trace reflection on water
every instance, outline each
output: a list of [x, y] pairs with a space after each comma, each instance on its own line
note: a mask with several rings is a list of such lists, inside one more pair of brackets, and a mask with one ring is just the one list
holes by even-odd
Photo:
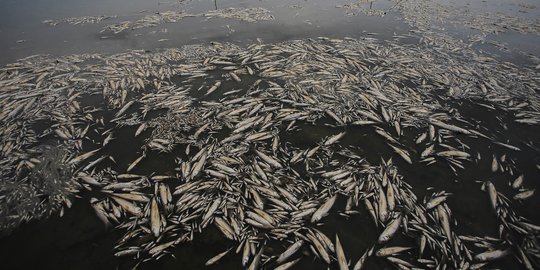
[[[303, 38], [320, 36], [341, 37], [357, 37], [366, 32], [379, 33], [381, 38], [390, 38], [392, 34], [405, 35], [409, 28], [401, 22], [401, 6], [412, 5], [406, 1], [308, 1], [219, 1], [215, 0], [175, 1], [168, 2], [139, 0], [131, 1], [68, 1], [58, 0], [26, 1], [2, 0], [0, 12], [0, 32], [2, 36], [0, 40], [0, 65], [34, 54], [43, 54], [62, 55], [74, 53], [103, 52], [119, 52], [128, 49], [151, 49], [214, 41], [226, 41], [242, 44], [260, 38], [268, 42], [282, 41], [293, 38]], [[145, 16], [167, 11], [182, 11], [193, 14], [232, 7], [240, 8], [261, 7], [271, 11], [277, 20], [252, 24], [226, 19], [187, 18], [175, 23], [160, 24], [155, 27], [126, 31], [117, 35], [105, 35], [99, 33], [105, 25], [138, 20]], [[503, 1], [490, 2], [466, 1], [435, 1], [434, 3], [447, 10], [457, 6], [460, 14], [469, 14], [473, 17], [479, 12], [503, 13], [538, 22], [539, 12], [534, 3], [525, 1], [518, 3]], [[84, 16], [104, 16], [111, 17], [96, 24], [74, 25], [62, 24], [52, 27], [41, 22], [47, 20], [56, 20]], [[526, 37], [514, 36], [502, 42], [509, 42], [512, 48], [538, 55], [537, 46], [532, 46]], [[467, 26], [460, 30], [465, 36], [469, 34]], [[375, 16], [366, 16], [366, 12]], [[488, 38], [498, 40], [496, 36]]]
[[[334, 7], [337, 3], [325, 1], [208, 1], [198, 0], [194, 1], [166, 2], [138, 0], [134, 1], [70, 1], [46, 0], [37, 2], [3, 1], [0, 13], [0, 25], [3, 37], [0, 41], [0, 50], [7, 53], [0, 54], [0, 63], [5, 63], [37, 53], [44, 54], [63, 55], [73, 53], [102, 52], [119, 52], [128, 49], [152, 49], [162, 47], [171, 47], [213, 41], [227, 41], [242, 44], [260, 38], [267, 42], [280, 41], [292, 38], [303, 38], [316, 36], [355, 37], [365, 31], [386, 34], [405, 32], [407, 28], [389, 17], [384, 18], [360, 16], [348, 17], [344, 16], [343, 11]], [[212, 10], [231, 7], [243, 8], [260, 7], [270, 10], [277, 19], [274, 21], [251, 24], [234, 20], [195, 18], [188, 18], [179, 22], [159, 25], [154, 28], [147, 28], [125, 32], [120, 35], [106, 38], [99, 33], [104, 25], [126, 21], [135, 21], [145, 16], [169, 10], [182, 11], [195, 14]], [[75, 26], [63, 24], [52, 27], [40, 22], [50, 19], [100, 15], [117, 17], [105, 20], [98, 24], [88, 24]], [[291, 8], [295, 4], [301, 8]], [[157, 42], [163, 39], [167, 41]], [[25, 42], [15, 43], [22, 40]]]

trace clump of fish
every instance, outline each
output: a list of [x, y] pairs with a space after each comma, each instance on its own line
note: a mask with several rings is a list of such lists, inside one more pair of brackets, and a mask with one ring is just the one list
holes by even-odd
[[117, 17], [115, 16], [106, 16], [103, 15], [99, 16], [92, 16], [74, 17], [70, 17], [58, 20], [55, 20], [51, 19], [42, 21], [43, 24], [49, 24], [47, 25], [55, 26], [61, 23], [71, 24], [72, 25], [76, 25], [93, 24], [103, 22], [101, 21]]
[[[323, 38], [270, 44], [257, 43], [243, 48], [231, 44], [193, 45], [151, 53], [136, 51], [107, 56], [98, 54], [76, 55], [55, 59], [37, 56], [26, 58], [0, 69], [1, 176], [23, 179], [26, 170], [36, 164], [36, 145], [43, 141], [57, 144], [68, 151], [64, 158], [80, 188], [93, 191], [90, 201], [96, 215], [104, 224], [125, 231], [115, 249], [115, 255], [145, 260], [160, 259], [177, 246], [191, 242], [203, 229], [215, 228], [234, 245], [208, 258], [207, 265], [214, 265], [233, 252], [241, 255], [242, 267], [289, 269], [307, 256], [318, 257], [323, 264], [336, 264], [341, 269], [361, 269], [368, 260], [378, 260], [398, 268], [478, 269], [502, 259], [513, 258], [530, 270], [538, 266], [538, 226], [514, 210], [515, 205], [526, 204], [536, 195], [534, 185], [524, 173], [518, 152], [536, 150], [534, 138], [504, 138], [504, 126], [483, 126], [477, 118], [461, 116], [451, 101], [477, 101], [479, 108], [490, 110], [496, 106], [509, 115], [515, 125], [536, 127], [540, 121], [537, 71], [491, 60], [452, 59], [442, 67], [438, 61], [450, 56], [443, 51], [420, 49], [391, 42], [383, 44], [373, 40]], [[482, 201], [496, 219], [499, 236], [461, 234], [459, 218], [451, 209], [461, 194], [443, 190], [434, 179], [419, 179], [435, 186], [424, 198], [418, 198], [418, 181], [402, 172], [429, 169], [435, 167], [458, 178], [479, 167], [509, 180], [504, 183], [489, 179], [473, 183], [479, 194], [487, 193]], [[359, 255], [347, 250], [344, 235], [325, 232], [319, 227], [330, 219], [341, 218], [340, 223], [361, 212], [369, 217], [360, 225], [377, 234], [369, 248]], [[171, 168], [148, 172], [150, 164], [158, 157]], [[322, 127], [330, 131], [323, 135], [303, 131], [311, 127]], [[463, 91], [439, 91], [459, 86]], [[486, 154], [486, 145], [498, 152]], [[128, 154], [113, 152], [120, 147]], [[279, 247], [269, 250], [270, 243]], [[10, 217], [27, 220], [26, 216]]]
[[180, 11], [172, 10], [160, 12], [155, 14], [147, 15], [136, 21], [125, 21], [105, 26], [101, 32], [112, 32], [116, 34], [120, 33], [128, 29], [136, 29], [154, 27], [164, 23], [176, 23], [185, 18], [198, 17], [203, 17], [208, 19], [219, 18], [231, 19], [253, 23], [260, 21], [265, 21], [274, 20], [274, 17], [268, 9], [260, 8], [231, 8], [211, 10], [205, 13], [192, 14], [184, 11]]

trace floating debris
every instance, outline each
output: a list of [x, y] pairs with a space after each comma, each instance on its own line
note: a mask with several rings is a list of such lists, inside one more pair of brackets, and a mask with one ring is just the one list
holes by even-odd
[[79, 189], [80, 185], [73, 178], [72, 172], [64, 158], [65, 152], [60, 148], [43, 146], [40, 153], [34, 153], [37, 155], [29, 160], [24, 160], [19, 163], [19, 169], [21, 172], [21, 176], [3, 178], [0, 188], [0, 233], [7, 234], [23, 222], [38, 219], [46, 218], [55, 213], [59, 213], [63, 216], [63, 208], [67, 207], [71, 207], [73, 196]]
[[71, 17], [58, 20], [53, 20], [51, 19], [42, 21], [43, 24], [47, 24], [53, 26], [63, 23], [74, 25], [94, 24], [102, 22], [103, 20], [112, 19], [110, 18], [115, 18], [118, 16], [105, 16], [101, 15], [103, 16], [91, 16], [75, 17]]
[[106, 31], [113, 32], [114, 34], [118, 34], [132, 27], [132, 23], [129, 21], [124, 21], [122, 22], [113, 24], [105, 26], [101, 31], [102, 32], [108, 32]]
[[[260, 21], [274, 20], [273, 16], [269, 10], [262, 8], [228, 8], [226, 9], [222, 9], [212, 10], [206, 13], [194, 14], [190, 14], [183, 11], [165, 11], [150, 15], [147, 15], [140, 19], [134, 22], [128, 21], [105, 26], [101, 32], [110, 31], [117, 34], [128, 29], [139, 29], [143, 28], [154, 27], [164, 23], [175, 23], [180, 21], [185, 18], [194, 17], [205, 17], [209, 19], [216, 18], [234, 19], [247, 22], [254, 23]], [[233, 31], [229, 28], [232, 33]]]
[[156, 14], [146, 16], [140, 19], [133, 23], [132, 28], [135, 29], [143, 28], [152, 27], [165, 23], [175, 23], [187, 17], [194, 17], [199, 15], [189, 14], [182, 11], [164, 11]]
[[365, 15], [370, 16], [382, 16], [386, 15], [387, 11], [381, 9], [373, 8], [373, 2], [375, 1], [369, 0], [358, 0], [360, 1], [349, 3], [336, 5], [335, 7], [338, 8], [342, 8], [347, 10], [347, 14], [348, 16], [352, 16], [356, 15], [353, 11], [360, 12]]
[[[399, 3], [396, 8], [403, 16], [404, 20], [413, 26], [421, 30], [436, 30], [445, 27], [449, 24], [461, 25], [469, 28], [487, 33], [501, 33], [509, 31], [514, 31], [524, 33], [538, 33], [540, 30], [540, 20], [523, 18], [496, 13], [482, 12], [480, 13], [471, 11], [470, 7], [464, 6], [449, 6], [445, 4], [432, 1], [412, 0], [406, 0]], [[440, 22], [444, 22], [443, 26]]]
[[265, 21], [274, 20], [274, 17], [269, 10], [262, 8], [259, 7], [255, 8], [229, 8], [223, 9], [213, 10], [206, 12], [203, 16], [210, 18], [217, 18], [215, 17], [221, 18], [234, 19], [253, 23], [259, 21]]

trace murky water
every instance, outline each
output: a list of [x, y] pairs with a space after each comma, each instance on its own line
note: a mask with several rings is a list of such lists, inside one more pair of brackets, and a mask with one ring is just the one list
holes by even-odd
[[[259, 38], [267, 42], [322, 36], [342, 37], [347, 36], [356, 37], [361, 35], [364, 31], [377, 33], [387, 37], [395, 33], [406, 33], [408, 27], [389, 16], [385, 18], [361, 16], [346, 17], [344, 10], [335, 8], [339, 2], [317, 1], [228, 1], [196, 1], [166, 2], [141, 0], [137, 1], [104, 1], [89, 3], [82, 1], [53, 1], [34, 2], [2, 1], [2, 9], [0, 15], [0, 29], [3, 38], [0, 42], [0, 50], [7, 52], [0, 55], [0, 63], [4, 64], [32, 54], [44, 54], [61, 55], [93, 52], [106, 53], [119, 52], [129, 49], [150, 49], [166, 47], [175, 47], [187, 44], [207, 43], [211, 41], [230, 42], [241, 44], [251, 43]], [[271, 10], [277, 20], [253, 24], [234, 20], [195, 18], [186, 18], [176, 23], [168, 23], [149, 28], [145, 28], [114, 35], [99, 33], [104, 25], [125, 21], [133, 21], [165, 10], [183, 10], [189, 13], [196, 13], [231, 7], [262, 7]], [[63, 24], [53, 27], [40, 23], [44, 20], [99, 15], [118, 17], [105, 20], [100, 23], [74, 26]], [[389, 2], [384, 1], [381, 7], [389, 6]], [[167, 41], [159, 42], [160, 38]], [[289, 7], [295, 5], [301, 8]]]
[[[366, 32], [378, 34], [379, 38], [388, 38], [395, 34], [400, 35], [407, 33], [410, 28], [398, 19], [396, 3], [389, 1], [360, 2], [365, 9], [388, 11], [386, 16], [366, 16], [361, 12], [335, 7], [350, 2], [344, 1], [205, 1], [200, 0], [190, 1], [168, 2], [139, 0], [135, 1], [100, 1], [96, 2], [51, 0], [35, 1], [26, 1], [2, 0], [0, 14], [0, 48], [3, 52], [0, 56], [0, 63], [4, 64], [34, 54], [49, 54], [58, 56], [67, 54], [96, 52], [103, 53], [120, 52], [129, 49], [151, 49], [217, 41], [227, 41], [241, 44], [253, 42], [257, 38], [270, 42], [321, 36], [338, 37], [360, 37]], [[125, 21], [135, 21], [145, 16], [168, 10], [183, 10], [191, 14], [229, 7], [263, 7], [271, 11], [277, 20], [271, 21], [264, 21], [253, 24], [232, 20], [196, 18], [186, 18], [178, 22], [162, 24], [155, 27], [126, 31], [118, 35], [99, 33], [104, 25]], [[472, 1], [439, 1], [449, 7], [457, 6], [472, 14], [487, 12], [503, 13], [533, 19], [538, 18], [540, 14], [533, 1], [520, 1], [521, 6], [511, 1], [482, 2]], [[509, 47], [538, 55], [538, 46], [534, 46], [535, 34], [515, 36], [511, 34], [506, 37], [493, 36], [494, 40], [508, 43]], [[109, 16], [113, 17], [96, 24], [74, 25], [62, 24], [52, 27], [40, 22], [50, 19], [59, 19], [82, 16]]]
[[[425, 36], [414, 27], [404, 22], [397, 1], [358, 2], [362, 10], [335, 7], [349, 1], [175, 1], [165, 2], [146, 0], [124, 1], [69, 1], [59, 0], [25, 1], [0, 0], [0, 64], [4, 65], [34, 54], [48, 54], [54, 57], [72, 54], [93, 53], [112, 54], [134, 49], [151, 51], [191, 44], [208, 44], [212, 42], [229, 42], [242, 46], [260, 42], [269, 43], [319, 37], [395, 40], [405, 45], [417, 44]], [[456, 176], [443, 161], [426, 167], [415, 157], [411, 166], [398, 157], [383, 139], [369, 127], [341, 127], [329, 124], [333, 121], [325, 116], [314, 123], [298, 121], [296, 129], [280, 133], [281, 143], [304, 149], [315, 147], [324, 138], [346, 130], [346, 135], [339, 143], [352, 148], [369, 163], [375, 165], [392, 157], [400, 173], [420, 200], [436, 191], [444, 190], [456, 196], [447, 202], [459, 224], [455, 229], [458, 234], [498, 237], [497, 217], [491, 212], [486, 192], [481, 190], [482, 182], [489, 180], [497, 185], [498, 191], [511, 197], [517, 192], [507, 185], [509, 174], [490, 171], [491, 157], [508, 155], [520, 173], [526, 175], [528, 189], [540, 189], [539, 151], [540, 133], [539, 125], [523, 125], [514, 122], [513, 115], [502, 109], [492, 110], [479, 105], [483, 100], [446, 98], [437, 101], [445, 108], [454, 108], [469, 127], [481, 127], [501, 141], [509, 142], [523, 150], [518, 152], [478, 139], [460, 138], [465, 145], [474, 145], [475, 153], [482, 157], [476, 164], [470, 162]], [[117, 241], [124, 233], [123, 229], [105, 229], [89, 204], [90, 198], [103, 195], [85, 191], [80, 193], [73, 206], [65, 211], [65, 216], [24, 224], [10, 235], [0, 239], [0, 266], [5, 269], [128, 269], [138, 264], [139, 269], [201, 269], [209, 258], [237, 244], [224, 238], [216, 228], [209, 228], [194, 236], [194, 241], [176, 246], [164, 258], [143, 262], [129, 258], [115, 258], [113, 250]], [[375, 226], [368, 212], [360, 210], [359, 214], [347, 217], [332, 212], [319, 229], [331, 238], [338, 233], [351, 267], [377, 239], [381, 229]], [[538, 32], [521, 33], [510, 31], [499, 34], [487, 34], [484, 42], [469, 44], [472, 48], [503, 61], [509, 61], [519, 66], [534, 67], [540, 52]], [[230, 7], [240, 8], [261, 7], [269, 10], [275, 19], [255, 23], [223, 18], [189, 17], [173, 22], [116, 33], [102, 32], [104, 26], [125, 21], [135, 22], [145, 16], [171, 10], [197, 14]], [[137, 138], [133, 138], [137, 125], [116, 128], [114, 139], [102, 152], [115, 157], [115, 162], [107, 160], [99, 165], [98, 169], [114, 166], [120, 171], [125, 171], [133, 160], [141, 155], [141, 149], [127, 146], [143, 144], [150, 135], [149, 129]], [[538, 22], [540, 12], [534, 1], [500, 1], [492, 2], [458, 1], [436, 1], [449, 7], [467, 9], [471, 14], [500, 13]], [[137, 173], [148, 176], [154, 172], [173, 176], [177, 167], [175, 157], [186, 157], [185, 146], [179, 146], [171, 153], [151, 152], [139, 166]], [[540, 224], [540, 196], [534, 195], [525, 202], [518, 202], [513, 210], [535, 224]], [[43, 24], [43, 20], [102, 15], [111, 17], [94, 24], [73, 25], [61, 22], [54, 26]], [[449, 25], [441, 32], [463, 41], [480, 32], [461, 25]], [[412, 143], [424, 130], [404, 126], [403, 144], [417, 155], [425, 149]], [[294, 269], [325, 269], [329, 267], [314, 256], [308, 248], [304, 247], [305, 256]], [[215, 93], [206, 97], [202, 91], [189, 94], [199, 102], [217, 100], [238, 85], [228, 81]], [[115, 111], [108, 111], [104, 99], [89, 97], [80, 105], [101, 107], [105, 110], [93, 116], [112, 119]], [[241, 254], [230, 253], [213, 269], [240, 269]], [[392, 265], [382, 258], [371, 256], [363, 269], [393, 269]], [[522, 267], [514, 257], [509, 256], [489, 265], [503, 269], [518, 269]], [[410, 238], [402, 236], [393, 240], [396, 245], [414, 245]], [[240, 88], [247, 89], [257, 78], [244, 76]], [[371, 9], [388, 12], [385, 16], [371, 16], [364, 14]], [[194, 89], [212, 84], [201, 80], [190, 82]], [[230, 131], [224, 128], [214, 135], [221, 140], [229, 135]], [[281, 246], [271, 242], [267, 248], [271, 250], [283, 250]], [[343, 209], [346, 202], [341, 197], [334, 208]], [[159, 111], [153, 111], [148, 118], [153, 119], [161, 116]], [[88, 134], [90, 140], [100, 140], [100, 134]], [[133, 106], [128, 113], [139, 112], [142, 108]], [[329, 268], [338, 269], [335, 260]], [[418, 256], [417, 251], [410, 251], [412, 257]], [[110, 122], [104, 129], [115, 128]]]

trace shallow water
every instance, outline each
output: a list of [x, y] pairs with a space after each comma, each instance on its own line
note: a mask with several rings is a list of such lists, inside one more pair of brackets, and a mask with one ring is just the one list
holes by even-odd
[[[25, 2], [2, 0], [2, 8], [0, 12], [0, 30], [3, 38], [0, 42], [0, 50], [6, 53], [0, 54], [0, 65], [34, 54], [67, 55], [65, 54], [94, 52], [105, 53], [121, 52], [130, 49], [138, 49], [151, 50], [157, 48], [176, 47], [187, 44], [207, 43], [211, 41], [232, 42], [240, 44], [251, 43], [259, 38], [267, 42], [322, 36], [343, 37], [347, 36], [356, 37], [362, 35], [363, 31], [378, 33], [387, 37], [395, 33], [405, 33], [409, 28], [390, 16], [384, 18], [363, 16], [346, 17], [343, 9], [334, 8], [341, 2], [315, 1], [217, 1], [203, 0], [187, 1], [183, 3], [140, 0], [136, 1], [100, 1], [96, 2], [47, 0], [35, 2]], [[166, 23], [153, 27], [127, 31], [118, 35], [111, 35], [99, 33], [104, 25], [125, 21], [134, 21], [148, 15], [167, 10], [184, 10], [189, 13], [198, 13], [216, 9], [233, 7], [261, 7], [269, 9], [277, 20], [271, 21], [261, 21], [255, 24], [224, 19], [186, 18], [176, 23]], [[60, 24], [55, 27], [40, 23], [44, 20], [84, 16], [100, 16], [118, 16], [96, 24], [76, 25]], [[386, 7], [389, 3], [383, 3], [380, 7]], [[290, 8], [295, 4], [302, 8]], [[168, 33], [160, 33], [165, 28]], [[160, 38], [167, 41], [159, 42]], [[24, 39], [23, 43], [16, 42]]]
[[[217, 1], [203, 0], [168, 2], [142, 0], [132, 1], [70, 1], [56, 0], [26, 1], [2, 0], [0, 12], [0, 33], [3, 37], [0, 41], [0, 65], [34, 54], [49, 54], [56, 56], [78, 53], [111, 53], [134, 49], [151, 50], [157, 48], [176, 47], [187, 44], [207, 43], [211, 41], [230, 42], [241, 44], [252, 43], [258, 38], [266, 42], [322, 36], [341, 38], [362, 36], [365, 32], [376, 33], [378, 38], [386, 39], [396, 35], [406, 35], [410, 27], [399, 20], [400, 15], [394, 2], [385, 0], [372, 1], [371, 9], [389, 11], [386, 16], [367, 16], [356, 10], [349, 10], [335, 7], [351, 1]], [[255, 24], [225, 19], [185, 18], [175, 23], [167, 23], [152, 27], [126, 31], [116, 35], [100, 33], [103, 26], [124, 21], [135, 21], [145, 16], [168, 10], [183, 10], [189, 13], [198, 13], [216, 9], [233, 7], [262, 7], [270, 10], [277, 20], [271, 21], [261, 21]], [[459, 7], [472, 14], [487, 12], [508, 14], [534, 20], [540, 16], [539, 9], [535, 7], [534, 1], [519, 1], [527, 7], [517, 6], [515, 2], [502, 0], [485, 2], [469, 1], [443, 1], [439, 2], [450, 7]], [[539, 50], [534, 41], [538, 41], [538, 33], [537, 34], [513, 35], [500, 40], [509, 44], [510, 48], [538, 55]], [[41, 22], [48, 19], [61, 19], [70, 17], [101, 16], [117, 16], [95, 24], [73, 25], [62, 23], [56, 26], [50, 26]], [[455, 34], [464, 31], [470, 33], [465, 26], [457, 32], [449, 28], [448, 33]], [[369, 9], [371, 5], [363, 1], [361, 7]]]
[[[111, 54], [133, 49], [153, 51], [163, 48], [171, 48], [189, 44], [207, 44], [213, 41], [234, 43], [243, 46], [259, 42], [270, 43], [323, 36], [337, 38], [376, 38], [380, 40], [400, 40], [404, 44], [415, 44], [423, 35], [409, 32], [413, 27], [403, 22], [400, 12], [393, 8], [383, 17], [365, 15], [361, 12], [347, 17], [348, 10], [334, 7], [349, 1], [199, 1], [164, 2], [138, 0], [134, 1], [66, 1], [60, 0], [24, 1], [0, 0], [0, 64], [6, 64], [33, 54], [48, 54], [54, 57], [71, 54], [92, 53]], [[473, 145], [482, 157], [478, 164], [468, 164], [465, 171], [455, 177], [442, 161], [431, 166], [415, 165], [409, 166], [390, 149], [384, 139], [367, 127], [334, 127], [326, 117], [313, 123], [299, 122], [298, 129], [280, 134], [282, 141], [302, 148], [313, 147], [325, 137], [346, 131], [347, 135], [341, 140], [341, 144], [351, 146], [371, 164], [376, 165], [383, 159], [393, 158], [406, 182], [411, 185], [419, 200], [435, 191], [444, 190], [460, 198], [447, 201], [459, 223], [457, 233], [498, 237], [497, 217], [491, 213], [487, 193], [480, 190], [482, 181], [491, 180], [505, 194], [514, 195], [515, 191], [508, 187], [508, 175], [489, 171], [492, 154], [499, 156], [509, 152], [521, 173], [525, 174], [527, 188], [540, 189], [540, 171], [535, 166], [540, 163], [540, 153], [525, 143], [540, 143], [540, 128], [536, 126], [520, 125], [513, 122], [510, 115], [501, 110], [496, 113], [476, 104], [474, 100], [449, 100], [439, 101], [446, 106], [455, 108], [463, 118], [487, 128], [499, 138], [508, 140], [525, 151], [516, 152], [476, 139], [462, 139], [465, 144]], [[89, 198], [98, 195], [83, 191], [72, 208], [66, 210], [65, 217], [25, 223], [10, 235], [1, 239], [0, 250], [0, 265], [6, 269], [54, 268], [61, 269], [129, 269], [139, 261], [114, 257], [112, 250], [123, 231], [116, 229], [105, 230], [89, 205]], [[103, 26], [127, 20], [136, 21], [144, 16], [167, 10], [184, 10], [192, 14], [229, 7], [262, 7], [271, 11], [276, 20], [251, 23], [229, 19], [195, 17], [151, 27], [125, 31], [119, 34], [100, 33]], [[235, 244], [227, 240], [213, 227], [196, 236], [192, 243], [179, 245], [171, 250], [172, 255], [140, 264], [138, 269], [201, 269], [209, 258]], [[375, 227], [368, 213], [362, 212], [347, 218], [333, 212], [319, 229], [331, 238], [338, 232], [348, 259], [354, 264], [377, 237], [381, 229]], [[491, 44], [477, 44], [472, 47], [502, 60], [529, 67], [539, 64], [535, 60], [540, 54], [538, 33], [521, 34], [511, 31], [495, 35], [488, 35], [488, 39], [506, 44], [505, 51]], [[104, 153], [114, 153], [119, 170], [125, 170], [141, 153], [141, 149], [124, 147], [128, 145], [141, 145], [149, 135], [147, 130], [138, 139], [132, 138], [137, 126], [117, 128], [114, 141], [104, 149]], [[538, 20], [538, 8], [517, 6], [509, 1], [499, 1], [495, 4], [461, 1], [439, 1], [445, 5], [471, 8], [471, 12], [503, 12], [508, 15]], [[158, 170], [161, 174], [173, 174], [175, 167], [174, 155], [152, 152], [139, 166], [138, 173], [148, 175]], [[97, 15], [118, 16], [95, 24], [73, 25], [63, 23], [53, 26], [42, 24], [42, 20]], [[536, 195], [513, 209], [536, 224], [540, 224], [540, 213], [535, 206], [540, 205], [540, 196]], [[240, 269], [240, 254], [226, 256], [214, 269]], [[328, 267], [309, 254], [294, 269], [324, 269]], [[448, 36], [465, 39], [476, 31], [458, 26], [446, 28]], [[383, 259], [372, 256], [367, 262], [365, 269], [392, 269], [391, 265]], [[517, 269], [521, 267], [513, 257], [508, 257], [491, 265], [504, 269]], [[214, 100], [235, 86], [224, 84], [218, 92], [203, 98], [202, 93], [193, 93], [191, 97]], [[388, 1], [374, 1], [373, 9], [388, 10], [396, 3]], [[420, 131], [410, 128], [403, 139], [412, 143]], [[88, 106], [103, 106], [103, 100], [87, 98]], [[404, 237], [396, 239], [396, 244], [408, 245], [410, 240]], [[255, 79], [243, 78], [242, 87], [248, 87]], [[424, 150], [419, 145], [406, 145], [420, 153]], [[99, 115], [110, 119], [115, 112], [107, 111]], [[228, 131], [223, 129], [223, 134], [215, 134], [219, 138], [228, 136]], [[179, 147], [173, 153], [179, 155], [186, 149]], [[343, 208], [344, 200], [338, 200], [336, 208]], [[534, 5], [534, 1], [522, 1], [527, 5]], [[99, 166], [112, 166], [110, 161]], [[334, 261], [330, 268], [338, 268]], [[131, 112], [140, 110], [132, 106]]]

